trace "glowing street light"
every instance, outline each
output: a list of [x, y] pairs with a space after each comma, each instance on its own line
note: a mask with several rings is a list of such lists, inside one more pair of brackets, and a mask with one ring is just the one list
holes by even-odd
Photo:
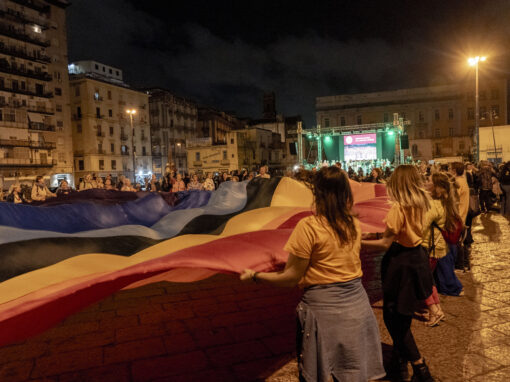
[[132, 133], [131, 145], [132, 150], [133, 162], [133, 187], [136, 183], [136, 168], [135, 159], [134, 132], [135, 134], [133, 123], [133, 118], [137, 111], [136, 109], [127, 109], [126, 112], [129, 116], [130, 118], [130, 122]]
[[475, 161], [478, 162], [479, 160], [479, 123], [480, 119], [479, 112], [479, 77], [478, 72], [479, 62], [483, 62], [487, 60], [485, 56], [478, 56], [472, 57], [467, 60], [469, 65], [475, 67], [475, 138], [474, 136], [476, 150], [475, 157]]

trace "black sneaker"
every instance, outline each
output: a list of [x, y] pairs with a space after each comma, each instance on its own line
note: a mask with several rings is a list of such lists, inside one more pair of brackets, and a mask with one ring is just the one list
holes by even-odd
[[426, 364], [424, 359], [423, 362], [419, 364], [415, 365], [415, 364], [412, 365], [413, 371], [413, 375], [411, 381], [412, 382], [433, 382], [435, 381], [433, 377], [431, 375], [427, 365]]

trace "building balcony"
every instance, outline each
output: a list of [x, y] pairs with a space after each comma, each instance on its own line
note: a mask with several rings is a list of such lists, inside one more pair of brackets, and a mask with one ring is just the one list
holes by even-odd
[[42, 106], [29, 106], [31, 105], [27, 106], [27, 111], [30, 112], [43, 114], [52, 115], [54, 114], [54, 109]]
[[129, 156], [129, 154], [130, 156], [129, 151], [123, 151], [125, 152], [121, 151], [121, 155], [125, 156]]
[[51, 63], [51, 57], [45, 55], [39, 52], [37, 52], [34, 54], [27, 53], [25, 50], [17, 48], [13, 46], [8, 46], [0, 42], [0, 53], [1, 53], [16, 57], [33, 61], [47, 63]]
[[50, 10], [50, 6], [49, 6], [38, 1], [32, 0], [10, 0], [13, 2], [21, 5], [35, 10], [41, 13], [48, 13]]
[[30, 122], [28, 125], [28, 129], [31, 130], [44, 131], [55, 132], [55, 126], [42, 123]]
[[125, 134], [121, 134], [120, 137], [121, 141], [126, 141], [128, 140], [128, 136]]
[[10, 27], [4, 24], [0, 24], [0, 35], [2, 35], [13, 38], [18, 40], [27, 42], [44, 47], [49, 47], [52, 43], [48, 40], [44, 40], [33, 37], [21, 30], [17, 30], [16, 28]]
[[106, 150], [102, 149], [97, 149], [97, 154], [104, 155], [106, 155]]
[[72, 116], [72, 120], [73, 120], [77, 121], [82, 119], [82, 115], [81, 114], [77, 115], [79, 114], [73, 114]]
[[52, 150], [56, 149], [56, 144], [52, 142], [44, 142], [23, 140], [0, 139], [0, 147], [27, 147], [31, 148], [40, 149]]
[[224, 166], [226, 166], [230, 165], [230, 160], [226, 159], [228, 160], [223, 160], [225, 159], [221, 160], [220, 164]]
[[45, 98], [50, 98], [54, 97], [52, 92], [47, 92], [39, 93], [31, 90], [25, 89], [13, 88], [9, 88], [5, 86], [0, 86], [0, 91], [4, 91], [12, 93], [20, 94], [38, 97]]
[[194, 161], [193, 164], [194, 167], [199, 167], [203, 166], [203, 162], [201, 161]]
[[97, 131], [96, 134], [97, 138], [98, 137], [104, 138], [106, 136], [105, 133], [106, 132]]
[[0, 167], [46, 167], [50, 168], [57, 164], [57, 160], [46, 160], [46, 161], [38, 159], [14, 158], [0, 158]]
[[43, 21], [41, 18], [37, 18], [31, 17], [24, 13], [13, 10], [14, 9], [7, 8], [7, 10], [0, 10], [0, 16], [1, 16], [9, 20], [20, 22], [24, 24], [35, 24], [44, 28], [44, 29], [48, 29], [50, 25], [47, 19]]
[[37, 79], [43, 81], [47, 81], [47, 82], [52, 80], [52, 76], [50, 74], [43, 72], [36, 72], [32, 70], [19, 68], [20, 67], [14, 67], [8, 64], [7, 60], [0, 60], [0, 72], [19, 76]]
[[141, 139], [142, 142], [146, 142], [148, 139], [148, 137], [144, 136], [142, 136]]

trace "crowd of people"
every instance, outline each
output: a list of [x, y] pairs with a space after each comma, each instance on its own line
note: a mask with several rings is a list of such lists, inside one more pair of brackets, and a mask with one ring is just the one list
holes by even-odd
[[[270, 178], [268, 166], [261, 166], [258, 172], [245, 170], [216, 173], [209, 172], [203, 175], [187, 173], [183, 174], [170, 170], [163, 176], [159, 178], [153, 173], [150, 178], [146, 178], [143, 184], [139, 183], [132, 184], [131, 179], [122, 175], [117, 181], [110, 175], [103, 178], [92, 173], [85, 176], [79, 181], [76, 189], [72, 188], [66, 180], [61, 180], [58, 187], [53, 192], [46, 186], [43, 176], [37, 176], [30, 190], [19, 183], [14, 183], [10, 188], [4, 201], [18, 204], [23, 203], [29, 203], [33, 201], [43, 201], [61, 195], [67, 195], [76, 192], [93, 189], [115, 190], [129, 192], [177, 192], [197, 190], [214, 191], [224, 182], [233, 182], [248, 181], [256, 177]], [[0, 192], [0, 201], [4, 200]]]
[[[438, 294], [463, 297], [463, 286], [456, 274], [456, 269], [469, 271], [470, 247], [473, 241], [470, 231], [473, 218], [480, 213], [490, 213], [499, 205], [502, 214], [510, 215], [510, 162], [500, 166], [484, 161], [477, 166], [469, 163], [402, 165], [388, 171], [372, 168], [369, 181], [386, 183], [391, 206], [384, 221], [386, 225], [384, 232], [362, 233], [357, 218], [352, 212], [353, 198], [349, 183], [352, 172], [343, 170], [341, 163], [298, 172], [296, 178], [305, 182], [314, 194], [315, 214], [298, 222], [285, 247], [289, 257], [284, 270], [279, 272], [256, 272], [250, 269], [244, 270], [240, 277], [242, 281], [287, 286], [299, 285], [305, 289], [297, 309], [298, 322], [297, 341], [300, 380], [347, 380], [366, 381], [382, 377], [385, 373], [394, 381], [410, 381], [408, 363], [413, 367], [412, 381], [430, 382], [435, 380], [418, 348], [411, 329], [412, 319], [419, 318], [430, 328], [439, 325], [445, 318]], [[379, 334], [374, 316], [361, 282], [360, 249], [384, 252], [381, 268], [383, 300], [383, 319], [393, 341], [392, 359], [387, 369], [383, 368]]]

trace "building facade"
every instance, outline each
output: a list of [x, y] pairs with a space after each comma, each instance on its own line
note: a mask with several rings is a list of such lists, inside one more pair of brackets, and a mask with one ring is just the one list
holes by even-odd
[[3, 0], [0, 4], [0, 173], [4, 178], [31, 179], [38, 175], [46, 176], [52, 186], [56, 186], [61, 179], [72, 180], [73, 167], [71, 121], [69, 102], [69, 80], [67, 72], [67, 48], [66, 7], [70, 4], [64, 0]]
[[[409, 122], [406, 128], [409, 139], [409, 149], [405, 152], [416, 160], [428, 160], [441, 157], [461, 156], [467, 159], [473, 155], [473, 140], [475, 132], [475, 96], [474, 81], [468, 83], [380, 92], [320, 97], [316, 99], [317, 123], [324, 127], [344, 127], [355, 131], [357, 125], [376, 123], [392, 123], [394, 112]], [[494, 123], [499, 125], [508, 123], [508, 81], [504, 79], [484, 79], [480, 84], [480, 126], [490, 126], [488, 113], [493, 110], [498, 116]]]
[[193, 139], [187, 141], [186, 151], [188, 158], [188, 168], [191, 173], [205, 175], [210, 172], [213, 173], [230, 172], [239, 169], [238, 146], [238, 135], [234, 132], [229, 132], [224, 136], [224, 143], [214, 144], [211, 137]]
[[183, 173], [188, 171], [189, 163], [186, 150], [188, 141], [193, 140], [198, 137], [197, 122], [198, 116], [197, 105], [194, 101], [181, 97], [175, 95], [164, 89], [149, 89], [148, 92], [150, 96], [149, 101], [151, 133], [151, 142], [153, 162], [153, 173], [163, 175], [167, 167], [174, 168], [179, 172]]
[[200, 138], [211, 138], [212, 144], [227, 144], [227, 136], [229, 132], [237, 129], [241, 129], [245, 127], [245, 121], [242, 120], [231, 114], [208, 107], [199, 107], [198, 112], [198, 121], [197, 130]]
[[[124, 175], [139, 182], [152, 174], [151, 143], [149, 117], [149, 97], [147, 93], [131, 89], [124, 83], [120, 84], [116, 78], [110, 79], [108, 71], [104, 74], [82, 72], [70, 75], [70, 89], [74, 151], [75, 178], [77, 182], [87, 174], [93, 174], [104, 177], [111, 174], [114, 179]], [[71, 71], [76, 70], [78, 63], [70, 64]], [[113, 67], [113, 73], [119, 71], [122, 79], [122, 70]], [[127, 110], [135, 112], [130, 115]], [[82, 64], [81, 68], [88, 67]]]

